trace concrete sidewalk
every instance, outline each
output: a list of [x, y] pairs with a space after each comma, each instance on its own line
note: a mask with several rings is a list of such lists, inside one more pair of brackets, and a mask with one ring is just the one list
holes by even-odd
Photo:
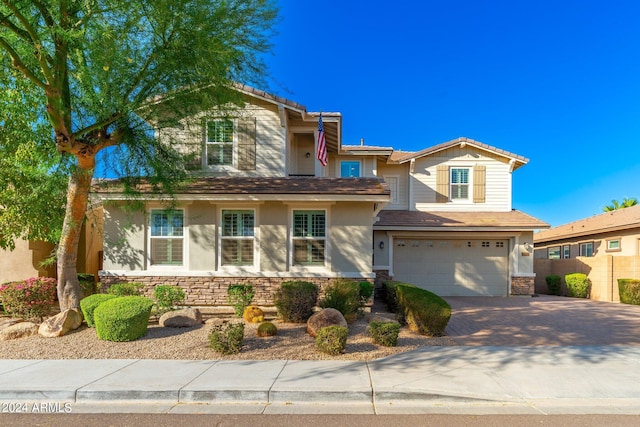
[[219, 413], [357, 413], [361, 414], [424, 413], [595, 414], [640, 414], [640, 347], [624, 346], [511, 347], [469, 346], [463, 347], [430, 347], [370, 362], [316, 361], [283, 361], [85, 360], [0, 360], [0, 410], [12, 412], [74, 412]]

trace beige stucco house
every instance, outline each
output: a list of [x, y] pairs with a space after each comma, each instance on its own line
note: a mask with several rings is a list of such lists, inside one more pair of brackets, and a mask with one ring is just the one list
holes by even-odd
[[378, 282], [390, 278], [410, 282], [444, 295], [492, 295], [529, 294], [533, 292], [533, 230], [548, 226], [541, 221], [511, 208], [512, 173], [529, 160], [464, 137], [414, 153], [399, 152], [390, 147], [350, 146], [342, 144], [342, 117], [340, 113], [321, 113], [329, 161], [324, 167], [317, 158], [319, 112], [308, 112], [302, 105], [242, 85], [247, 106], [233, 117], [222, 117], [211, 111], [186, 120], [178, 127], [158, 132], [157, 137], [180, 146], [185, 153], [192, 154], [195, 178], [174, 196], [175, 205], [168, 209], [165, 196], [143, 187], [145, 210], [131, 213], [120, 209], [130, 201], [113, 181], [96, 186], [96, 193], [104, 207], [104, 266], [99, 275], [104, 285], [120, 281], [137, 281], [150, 285], [173, 283], [184, 287], [192, 304], [225, 304], [228, 284], [252, 283], [257, 290], [257, 303], [268, 303], [274, 289], [285, 280], [300, 279], [322, 284], [339, 277]]

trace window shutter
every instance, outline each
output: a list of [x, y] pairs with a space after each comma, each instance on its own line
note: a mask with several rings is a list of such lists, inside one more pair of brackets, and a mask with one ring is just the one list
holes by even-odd
[[247, 118], [238, 120], [237, 138], [238, 136], [238, 169], [243, 170], [256, 170], [256, 122], [255, 118]]
[[486, 166], [474, 166], [473, 183], [473, 203], [485, 203], [486, 191]]
[[449, 200], [449, 168], [443, 165], [441, 166], [437, 166], [436, 183], [436, 203], [447, 203]]

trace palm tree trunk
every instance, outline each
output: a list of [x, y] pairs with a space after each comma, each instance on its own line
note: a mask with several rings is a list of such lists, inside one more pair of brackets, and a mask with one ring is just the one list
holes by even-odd
[[77, 276], [77, 257], [79, 240], [87, 206], [94, 169], [84, 169], [79, 167], [70, 175], [67, 192], [67, 203], [62, 232], [57, 251], [57, 274], [58, 278], [57, 293], [61, 312], [68, 309], [78, 309], [81, 296], [79, 282]]

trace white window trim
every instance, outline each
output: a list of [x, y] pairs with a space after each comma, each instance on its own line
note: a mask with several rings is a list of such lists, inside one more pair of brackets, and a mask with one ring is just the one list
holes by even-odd
[[358, 159], [342, 159], [337, 162], [337, 167], [336, 176], [343, 177], [342, 174], [342, 163], [345, 162], [354, 163], [358, 163], [359, 165], [359, 176], [357, 177], [362, 177], [364, 176], [363, 171], [363, 164], [362, 160]]
[[[569, 245], [562, 245], [561, 250], [562, 259], [570, 259], [571, 255], [571, 246]], [[567, 252], [564, 250], [568, 248], [568, 255], [567, 257]]]
[[[259, 223], [259, 211], [257, 206], [249, 206], [240, 204], [221, 207], [218, 210], [218, 217], [216, 247], [217, 245], [216, 258], [216, 263], [220, 272], [235, 273], [249, 272], [254, 273], [259, 270], [260, 262], [260, 245], [259, 232], [260, 228]], [[254, 212], [254, 234], [253, 238], [254, 244], [253, 265], [222, 265], [222, 239], [224, 238], [223, 233], [223, 211], [239, 211], [241, 210], [250, 210]]]
[[[146, 235], [145, 262], [149, 270], [162, 270], [166, 271], [170, 270], [181, 271], [185, 270], [189, 264], [188, 247], [189, 249], [189, 231], [187, 211], [186, 207], [182, 207], [173, 209], [168, 209], [161, 206], [153, 206], [148, 208], [146, 214], [147, 218]], [[183, 215], [183, 233], [182, 237], [183, 241], [183, 260], [182, 264], [152, 264], [151, 259], [151, 242], [152, 238], [151, 233], [151, 229], [152, 225], [151, 220], [152, 211], [167, 211], [165, 210], [182, 211]]]
[[[621, 243], [622, 243], [621, 238], [612, 238], [606, 240], [606, 251], [609, 252], [619, 252], [622, 250]], [[611, 248], [610, 245], [613, 241], [618, 243], [618, 247], [616, 248]]]
[[[555, 246], [551, 246], [547, 248], [547, 259], [553, 260], [557, 259], [561, 259], [562, 255], [562, 247], [561, 245], [557, 245]], [[557, 252], [558, 256], [557, 258], [552, 258], [551, 255], [551, 250], [557, 248]]]
[[[204, 145], [202, 160], [202, 166], [204, 171], [225, 172], [238, 172], [238, 143], [237, 124], [237, 120], [229, 118], [209, 118], [205, 120]], [[220, 121], [224, 121], [226, 120], [231, 121], [233, 127], [232, 154], [232, 165], [208, 165], [208, 145], [218, 145], [208, 143], [208, 127], [209, 122]]]
[[[466, 204], [473, 204], [473, 178], [474, 170], [473, 166], [463, 165], [451, 165], [448, 172], [449, 174], [449, 200], [451, 203]], [[468, 191], [467, 198], [453, 198], [453, 186], [458, 184], [454, 184], [452, 177], [454, 169], [468, 169], [468, 184], [467, 182]]]
[[[588, 241], [590, 242], [585, 242], [579, 243], [579, 256], [584, 257], [591, 257], [595, 256], [595, 245], [593, 241]], [[592, 252], [590, 256], [588, 255], [583, 255], [582, 253], [583, 251], [582, 250], [583, 246], [589, 245], [587, 244], [591, 244], [591, 252]]]
[[[330, 271], [331, 261], [330, 252], [331, 254], [331, 245], [330, 232], [331, 228], [330, 213], [330, 209], [324, 205], [312, 205], [289, 205], [287, 238], [288, 242], [287, 246], [289, 252], [288, 257], [289, 270], [292, 272], [309, 272], [313, 273]], [[325, 215], [325, 256], [323, 265], [303, 265], [295, 264], [294, 253], [294, 211], [324, 211]]]

